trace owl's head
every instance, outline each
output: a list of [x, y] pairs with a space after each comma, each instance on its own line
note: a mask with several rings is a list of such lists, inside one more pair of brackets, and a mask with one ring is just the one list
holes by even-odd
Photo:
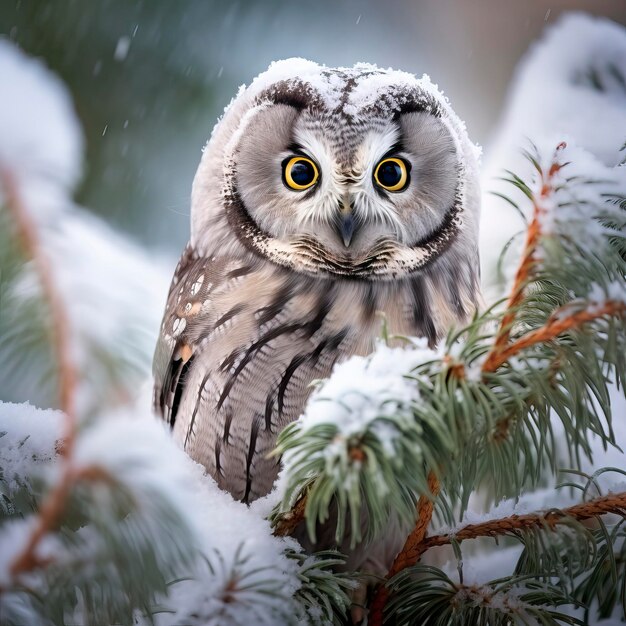
[[478, 195], [476, 150], [467, 137], [464, 127], [430, 79], [359, 63], [352, 68], [329, 68], [304, 60], [292, 59], [275, 63], [238, 94], [213, 132], [194, 181], [192, 201], [192, 244], [208, 253], [226, 246], [241, 246], [278, 264], [301, 272], [366, 279], [390, 279], [416, 272], [448, 253], [477, 260]]

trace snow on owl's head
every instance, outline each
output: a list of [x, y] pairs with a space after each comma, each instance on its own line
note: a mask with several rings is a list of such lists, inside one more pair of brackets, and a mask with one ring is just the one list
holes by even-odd
[[351, 68], [328, 68], [299, 58], [275, 63], [238, 94], [215, 129], [206, 149], [194, 182], [192, 205], [192, 241], [198, 248], [208, 250], [215, 245], [242, 245], [274, 262], [304, 272], [365, 278], [392, 279], [418, 270], [443, 256], [461, 255], [460, 262], [476, 254], [479, 205], [475, 147], [468, 140], [465, 128], [430, 79], [360, 63]]

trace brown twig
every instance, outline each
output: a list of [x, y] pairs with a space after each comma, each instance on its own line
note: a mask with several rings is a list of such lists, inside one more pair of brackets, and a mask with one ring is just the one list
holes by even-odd
[[13, 577], [41, 566], [45, 566], [49, 561], [43, 559], [37, 555], [37, 547], [47, 533], [58, 526], [64, 512], [69, 495], [77, 483], [83, 481], [112, 483], [113, 479], [106, 470], [97, 466], [91, 466], [75, 469], [66, 464], [66, 468], [61, 478], [42, 505], [38, 511], [38, 522], [29, 537], [26, 546], [10, 565], [10, 572]]
[[[552, 182], [555, 175], [564, 166], [555, 160], [546, 174], [541, 172], [541, 187], [538, 195], [533, 196], [533, 216], [528, 228], [525, 244], [516, 274], [494, 344], [485, 361], [486, 371], [491, 371], [492, 362], [497, 360], [501, 351], [505, 349], [509, 341], [510, 335], [517, 313], [517, 309], [523, 298], [525, 287], [534, 267], [536, 247], [541, 236], [540, 221], [545, 210], [542, 205], [544, 200], [553, 192]], [[557, 152], [565, 147], [565, 143], [561, 143], [557, 148]]]
[[49, 264], [42, 250], [36, 227], [23, 201], [15, 180], [11, 173], [5, 169], [0, 168], [0, 179], [6, 200], [6, 205], [14, 220], [19, 238], [27, 256], [32, 260], [41, 288], [43, 296], [49, 307], [50, 323], [50, 337], [54, 349], [58, 370], [59, 406], [66, 416], [63, 454], [69, 455], [74, 442], [76, 427], [76, 415], [75, 404], [77, 377], [75, 364], [71, 353], [70, 326], [63, 302], [56, 288]]
[[296, 502], [290, 511], [280, 516], [274, 526], [273, 533], [276, 536], [287, 536], [292, 534], [300, 523], [305, 520], [305, 512], [307, 499], [307, 495], [303, 494]]
[[[403, 547], [394, 560], [386, 576], [387, 581], [399, 572], [417, 562], [419, 558], [418, 550], [425, 538], [428, 526], [432, 518], [434, 507], [434, 501], [440, 490], [440, 483], [435, 473], [431, 471], [428, 476], [428, 484], [430, 495], [425, 494], [420, 497], [417, 504], [418, 519], [411, 533], [407, 538]], [[381, 583], [376, 591], [369, 610], [368, 623], [374, 626], [382, 626], [384, 609], [389, 595], [388, 587]]]
[[[610, 513], [626, 516], [626, 492], [611, 494], [561, 510], [551, 510], [541, 513], [518, 515], [487, 521], [477, 524], [469, 524], [452, 533], [424, 537], [415, 545], [411, 546], [410, 559], [404, 559], [404, 564], [391, 573], [394, 568], [390, 571], [387, 579], [419, 561], [423, 554], [430, 549], [469, 539], [501, 536], [515, 531], [526, 530], [546, 526], [552, 528], [571, 519], [581, 521]], [[368, 623], [372, 626], [381, 626], [383, 622], [383, 613], [386, 602], [389, 596], [389, 590], [385, 585], [381, 585], [378, 589], [370, 608]]]
[[545, 325], [524, 335], [501, 350], [498, 354], [494, 354], [492, 358], [484, 362], [482, 372], [493, 372], [515, 355], [527, 348], [540, 343], [545, 343], [574, 328], [578, 328], [586, 323], [605, 316], [625, 315], [626, 307], [624, 303], [609, 300], [594, 310], [583, 310], [561, 318], [553, 318]]
[[43, 297], [49, 307], [50, 333], [58, 370], [59, 405], [65, 416], [63, 439], [59, 452], [64, 459], [59, 480], [44, 500], [39, 509], [34, 527], [23, 550], [11, 563], [10, 571], [13, 576], [32, 569], [41, 563], [37, 553], [37, 549], [41, 541], [48, 532], [58, 524], [72, 488], [78, 477], [83, 475], [72, 467], [71, 459], [75, 445], [77, 426], [76, 403], [77, 370], [72, 356], [71, 343], [71, 329], [63, 301], [57, 290], [49, 264], [43, 252], [35, 223], [30, 216], [13, 175], [5, 169], [0, 168], [0, 182], [4, 192], [6, 205], [13, 218], [19, 238], [27, 256], [32, 260], [41, 288]]
[[610, 513], [626, 516], [626, 491], [616, 494], [610, 494], [560, 510], [551, 510], [541, 513], [518, 515], [487, 521], [477, 524], [470, 524], [453, 533], [432, 536], [424, 539], [416, 549], [416, 563], [426, 551], [432, 548], [449, 544], [453, 541], [459, 542], [470, 539], [501, 536], [514, 531], [525, 530], [547, 526], [552, 528], [570, 519], [581, 521]]

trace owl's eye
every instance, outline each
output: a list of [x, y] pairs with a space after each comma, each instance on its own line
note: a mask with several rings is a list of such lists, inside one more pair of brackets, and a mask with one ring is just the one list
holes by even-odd
[[379, 162], [374, 173], [374, 180], [377, 185], [388, 191], [394, 192], [401, 191], [407, 187], [409, 182], [409, 176], [410, 164], [399, 158], [385, 158]]
[[319, 172], [315, 163], [310, 158], [299, 156], [287, 158], [283, 162], [283, 178], [284, 182], [290, 189], [298, 191], [306, 190], [314, 185], [317, 181], [319, 177]]

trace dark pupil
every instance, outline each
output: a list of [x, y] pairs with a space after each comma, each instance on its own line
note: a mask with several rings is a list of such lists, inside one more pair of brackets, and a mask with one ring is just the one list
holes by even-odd
[[400, 166], [394, 162], [388, 162], [381, 165], [378, 173], [378, 177], [380, 184], [386, 187], [392, 187], [398, 184], [402, 176], [402, 171]]
[[291, 179], [298, 185], [304, 186], [309, 184], [313, 181], [315, 173], [312, 165], [305, 161], [298, 161], [291, 166]]

